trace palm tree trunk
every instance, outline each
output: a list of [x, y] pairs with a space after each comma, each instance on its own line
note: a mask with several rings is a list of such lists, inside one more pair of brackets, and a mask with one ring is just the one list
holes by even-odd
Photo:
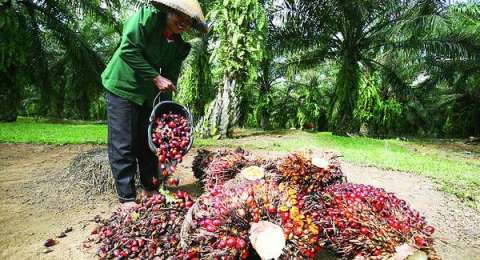
[[55, 116], [58, 118], [63, 118], [64, 114], [65, 102], [65, 82], [61, 81], [58, 86], [60, 86], [59, 87], [55, 100]]
[[271, 105], [272, 101], [269, 95], [271, 94], [272, 90], [272, 79], [273, 75], [272, 74], [273, 68], [272, 48], [269, 44], [267, 47], [267, 52], [270, 55], [266, 55], [262, 60], [260, 64], [260, 68], [262, 72], [260, 80], [261, 84], [260, 89], [260, 94], [258, 102], [260, 105], [258, 113], [260, 127], [265, 130], [272, 130], [272, 125], [270, 121], [271, 113]]
[[332, 132], [339, 135], [345, 135], [348, 133], [357, 133], [359, 129], [358, 125], [353, 118], [353, 113], [358, 95], [359, 85], [359, 66], [357, 56], [358, 56], [354, 48], [347, 48], [344, 52], [341, 62], [341, 67], [336, 78], [337, 78], [335, 93], [332, 104], [330, 114], [330, 120], [329, 127]]
[[259, 102], [261, 105], [259, 108], [258, 114], [257, 114], [259, 121], [258, 123], [260, 127], [264, 130], [271, 130], [272, 126], [270, 121], [270, 117], [271, 117], [269, 108], [271, 103], [267, 93], [263, 92], [263, 87], [260, 93]]
[[239, 105], [241, 100], [239, 93], [236, 79], [232, 76], [224, 75], [223, 87], [218, 92], [214, 101], [207, 115], [208, 121], [209, 135], [218, 136], [222, 138], [229, 137], [231, 133], [232, 128], [237, 125], [240, 117]]
[[18, 108], [20, 104], [21, 98], [21, 88], [16, 83], [16, 74], [17, 69], [15, 65], [10, 65], [5, 71], [5, 73], [0, 73], [0, 121], [13, 122], [17, 119]]
[[90, 112], [91, 102], [89, 96], [86, 92], [82, 92], [78, 98], [76, 103], [79, 114], [79, 118], [82, 120], [86, 120], [90, 119]]

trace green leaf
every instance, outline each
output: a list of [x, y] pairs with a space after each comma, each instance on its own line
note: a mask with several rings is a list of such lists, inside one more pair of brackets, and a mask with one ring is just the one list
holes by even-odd
[[160, 188], [159, 191], [159, 193], [163, 195], [164, 197], [165, 195], [166, 202], [169, 203], [173, 203], [177, 201], [173, 194], [169, 191], [162, 188]]
[[238, 19], [237, 23], [238, 25], [242, 25], [245, 19], [245, 15], [242, 14]]
[[132, 212], [131, 214], [131, 218], [133, 222], [137, 221], [140, 216], [141, 215], [137, 212]]
[[232, 42], [233, 46], [236, 46], [240, 37], [243, 36], [239, 33], [235, 33], [232, 38]]

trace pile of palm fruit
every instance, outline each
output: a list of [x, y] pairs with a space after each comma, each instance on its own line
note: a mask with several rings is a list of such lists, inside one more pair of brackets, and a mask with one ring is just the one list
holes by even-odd
[[[295, 153], [269, 160], [257, 158], [243, 150], [239, 149], [233, 151], [199, 151], [193, 163], [193, 172], [204, 187], [204, 192], [194, 203], [189, 195], [180, 192], [172, 204], [146, 204], [149, 200], [142, 204], [135, 222], [118, 216], [106, 221], [99, 229], [100, 235], [113, 226], [118, 228], [109, 236], [101, 235], [99, 256], [107, 258], [200, 259], [314, 259], [322, 249], [330, 249], [342, 259], [410, 259], [439, 259], [433, 248], [433, 227], [427, 225], [423, 217], [402, 200], [384, 190], [370, 186], [347, 183], [341, 169], [338, 156], [332, 153]], [[138, 239], [146, 239], [141, 248], [129, 246]]]

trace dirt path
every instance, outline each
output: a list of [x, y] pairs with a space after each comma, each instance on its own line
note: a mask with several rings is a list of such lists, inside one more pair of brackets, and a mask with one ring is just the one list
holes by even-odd
[[[71, 201], [76, 194], [58, 194], [52, 184], [57, 183], [60, 171], [64, 169], [72, 158], [79, 153], [92, 149], [93, 147], [88, 145], [76, 146], [18, 145], [0, 144], [0, 259], [83, 259], [89, 256], [80, 250], [80, 246], [92, 224], [89, 220], [96, 214], [107, 214], [106, 210], [112, 207], [105, 201], [98, 201], [96, 206], [88, 205], [65, 205], [64, 201]], [[67, 228], [72, 226], [73, 230], [66, 237], [60, 240], [54, 251], [48, 254], [43, 253], [44, 248], [43, 243], [47, 238], [54, 237]]]
[[[59, 192], [59, 188], [51, 183], [63, 183], [58, 178], [73, 157], [95, 147], [90, 145], [70, 146], [22, 145], [0, 144], [0, 259], [95, 259], [93, 249], [82, 248], [82, 243], [95, 225], [91, 220], [97, 215], [108, 216], [116, 202], [113, 196], [100, 197], [86, 203], [75, 198], [81, 194]], [[437, 190], [435, 185], [423, 178], [406, 173], [386, 171], [375, 168], [344, 164], [344, 170], [350, 182], [371, 184], [395, 193], [407, 201], [416, 209], [426, 216], [428, 222], [437, 227], [437, 250], [444, 259], [480, 259], [480, 218], [478, 213], [464, 205], [451, 196]], [[60, 243], [53, 247], [54, 251], [47, 254], [43, 253], [43, 240], [57, 235], [68, 227], [73, 227], [73, 231], [67, 234], [67, 237], [59, 239]], [[178, 170], [182, 173], [181, 180], [186, 187], [192, 188], [194, 180], [190, 168], [192, 157], [188, 156], [185, 162]]]

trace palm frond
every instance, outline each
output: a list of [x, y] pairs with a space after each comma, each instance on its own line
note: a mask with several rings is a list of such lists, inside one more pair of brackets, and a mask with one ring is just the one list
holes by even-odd
[[103, 3], [103, 6], [95, 1], [87, 0], [74, 0], [72, 4], [77, 8], [77, 12], [84, 12], [88, 14], [92, 15], [105, 25], [109, 25], [113, 27], [116, 32], [120, 34], [122, 30], [122, 26], [118, 19], [113, 15], [112, 10], [116, 10], [117, 11], [121, 9], [121, 5], [120, 1], [116, 0], [108, 0]]
[[34, 6], [35, 10], [40, 13], [51, 31], [53, 37], [57, 40], [60, 45], [64, 46], [67, 54], [76, 70], [79, 73], [78, 76], [88, 73], [88, 77], [81, 77], [84, 79], [88, 78], [93, 79], [97, 82], [99, 82], [99, 76], [105, 65], [101, 58], [92, 49], [92, 48], [84, 38], [78, 33], [69, 28], [65, 22], [59, 19], [55, 9], [45, 8], [38, 6]]
[[299, 70], [309, 69], [322, 62], [326, 60], [334, 57], [333, 53], [326, 48], [322, 46], [317, 46], [317, 48], [312, 48], [302, 51], [292, 52], [286, 57], [285, 61], [281, 63], [281, 66], [287, 68], [291, 72], [295, 73]]
[[[31, 5], [27, 5], [26, 8], [29, 18], [29, 22], [27, 26], [31, 31], [28, 37], [29, 37], [32, 43], [30, 46], [31, 58], [32, 62], [27, 65], [35, 69], [32, 70], [31, 77], [33, 77], [35, 83], [40, 88], [41, 98], [43, 100], [42, 104], [46, 104], [48, 99], [48, 95], [50, 91], [50, 79], [48, 59], [43, 42], [42, 35], [38, 19], [39, 19], [35, 9], [36, 5], [32, 3]], [[45, 106], [43, 109], [46, 110]]]

